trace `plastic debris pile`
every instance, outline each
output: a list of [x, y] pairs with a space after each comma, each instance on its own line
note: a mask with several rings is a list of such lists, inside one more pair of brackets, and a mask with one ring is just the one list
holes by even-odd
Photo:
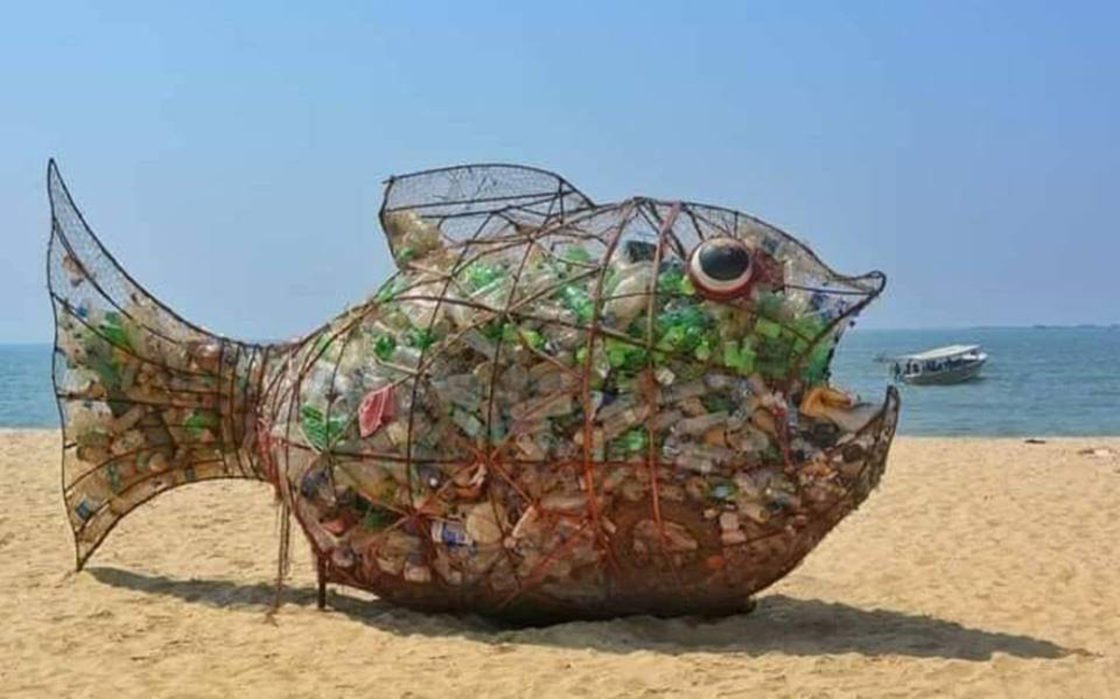
[[122, 515], [163, 489], [206, 478], [243, 477], [272, 481], [309, 539], [327, 579], [375, 591], [386, 598], [417, 608], [472, 611], [531, 620], [651, 613], [732, 611], [791, 568], [877, 484], [899, 409], [893, 390], [883, 406], [867, 405], [828, 384], [831, 354], [845, 327], [884, 287], [881, 273], [851, 278], [835, 274], [801, 243], [755, 217], [715, 207], [640, 198], [599, 206], [552, 173], [506, 165], [437, 170], [390, 180], [380, 220], [399, 271], [370, 298], [296, 343], [265, 347], [219, 338], [176, 317], [120, 272], [74, 211], [56, 205], [51, 278], [59, 329], [56, 375], [67, 439], [63, 484], [82, 563]]
[[220, 478], [262, 478], [254, 454], [256, 412], [260, 404], [264, 351], [255, 345], [224, 340], [186, 322], [151, 297], [120, 268], [86, 226], [53, 168], [49, 184], [54, 215], [48, 265], [52, 300], [56, 319], [56, 344], [53, 369], [54, 384], [64, 428], [63, 487], [66, 510], [75, 535], [79, 565], [83, 564], [123, 515], [159, 493], [185, 483]]
[[[506, 201], [448, 211], [450, 195], [395, 202], [393, 182], [381, 220], [401, 270], [369, 303], [341, 317], [303, 348], [290, 389], [299, 404], [276, 422], [272, 435], [290, 445], [284, 457], [300, 520], [329, 565], [331, 577], [413, 604], [515, 613], [606, 614], [637, 610], [735, 606], [800, 556], [875, 484], [892, 429], [879, 406], [862, 405], [827, 384], [832, 349], [851, 317], [882, 289], [882, 275], [853, 279], [836, 276], [797, 241], [751, 217], [710, 207], [639, 199], [553, 215], [523, 211]], [[698, 262], [707, 247], [725, 245], [746, 252], [746, 264], [716, 250], [707, 271]], [[447, 185], [438, 172], [411, 189]], [[726, 283], [747, 276], [728, 297]]]

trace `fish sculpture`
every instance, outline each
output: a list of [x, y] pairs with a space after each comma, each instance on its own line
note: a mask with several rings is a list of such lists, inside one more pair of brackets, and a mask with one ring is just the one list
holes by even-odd
[[52, 162], [47, 170], [52, 219], [48, 269], [57, 329], [53, 371], [64, 435], [63, 493], [80, 569], [123, 516], [160, 493], [190, 483], [234, 477], [269, 482], [311, 545], [321, 584], [352, 585], [409, 608], [433, 611], [461, 611], [530, 622], [632, 615], [719, 614], [747, 610], [752, 595], [790, 572], [841, 519], [860, 505], [880, 480], [897, 422], [900, 399], [892, 387], [881, 405], [868, 404], [830, 385], [830, 362], [841, 333], [884, 288], [885, 275], [841, 276], [792, 236], [750, 215], [714, 206], [639, 197], [598, 205], [557, 174], [517, 165], [471, 165], [427, 171], [388, 179], [379, 218], [397, 271], [368, 299], [296, 341], [267, 344], [230, 340], [188, 322], [151, 296], [124, 271], [89, 229]]

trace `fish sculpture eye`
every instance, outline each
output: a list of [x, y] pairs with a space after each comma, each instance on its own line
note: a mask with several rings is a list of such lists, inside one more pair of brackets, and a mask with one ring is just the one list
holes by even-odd
[[753, 255], [744, 242], [729, 237], [707, 240], [694, 250], [689, 261], [689, 275], [697, 291], [707, 298], [715, 300], [725, 300], [742, 295], [749, 289], [753, 276]]

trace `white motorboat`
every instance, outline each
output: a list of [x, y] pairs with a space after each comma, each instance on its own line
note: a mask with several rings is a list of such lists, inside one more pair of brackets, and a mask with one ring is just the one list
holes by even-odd
[[989, 357], [978, 345], [951, 345], [895, 358], [893, 369], [896, 378], [907, 383], [920, 385], [931, 384], [952, 384], [967, 381], [976, 377]]

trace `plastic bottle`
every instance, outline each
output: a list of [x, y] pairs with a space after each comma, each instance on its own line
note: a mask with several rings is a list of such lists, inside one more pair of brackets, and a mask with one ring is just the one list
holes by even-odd
[[723, 411], [687, 418], [680, 421], [672, 428], [678, 434], [690, 436], [700, 435], [713, 428], [726, 425], [729, 416], [728, 412]]
[[431, 539], [438, 543], [442, 543], [449, 546], [469, 546], [473, 544], [472, 540], [463, 524], [459, 522], [443, 520], [435, 520], [431, 522], [430, 529]]
[[604, 310], [617, 328], [626, 328], [637, 315], [645, 310], [649, 303], [649, 292], [653, 269], [652, 264], [647, 262], [623, 265], [619, 271], [619, 281], [604, 305]]

